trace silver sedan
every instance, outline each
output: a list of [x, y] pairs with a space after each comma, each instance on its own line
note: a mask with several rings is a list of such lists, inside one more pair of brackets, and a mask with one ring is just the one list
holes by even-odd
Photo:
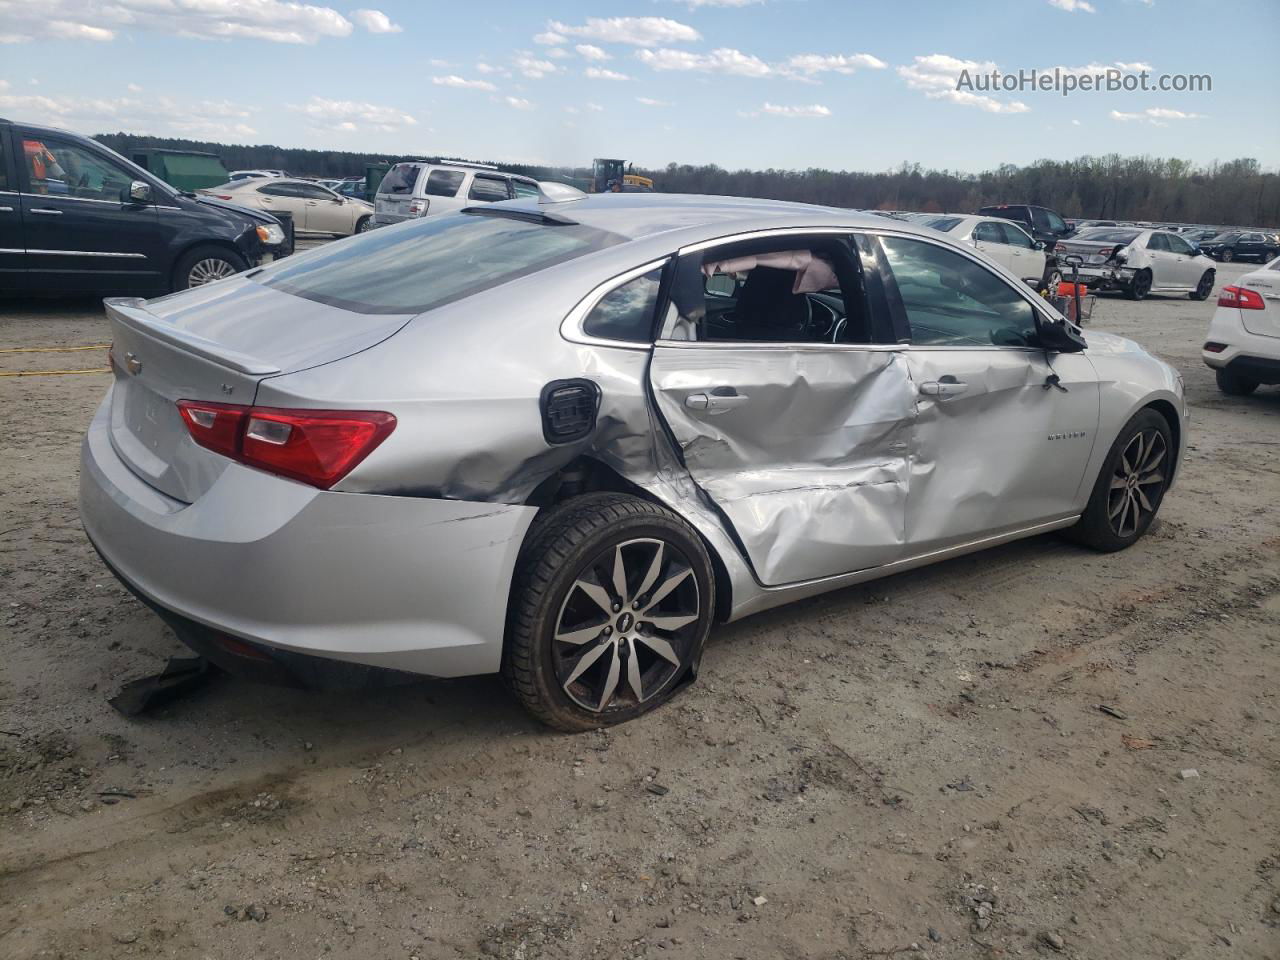
[[111, 570], [195, 649], [228, 670], [308, 684], [502, 672], [515, 695], [543, 722], [574, 731], [629, 719], [661, 703], [695, 675], [711, 626], [791, 601], [1036, 534], [1059, 530], [1098, 550], [1122, 550], [1145, 534], [1174, 478], [1187, 439], [1182, 382], [1174, 370], [1127, 339], [1073, 328], [1013, 274], [933, 229], [844, 211], [775, 202], [633, 194], [587, 197], [566, 191], [388, 227], [185, 293], [152, 301], [109, 300], [114, 378], [83, 446], [81, 509], [85, 530]]

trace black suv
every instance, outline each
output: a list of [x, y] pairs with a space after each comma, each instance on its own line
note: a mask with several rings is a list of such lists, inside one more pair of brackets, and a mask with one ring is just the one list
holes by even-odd
[[286, 242], [280, 222], [268, 214], [180, 192], [99, 143], [66, 131], [0, 119], [0, 293], [94, 292], [154, 295], [195, 286], [247, 269]]
[[1233, 231], [1223, 233], [1201, 242], [1199, 251], [1219, 261], [1227, 262], [1241, 258], [1255, 258], [1261, 263], [1266, 263], [1280, 253], [1280, 246], [1274, 237], [1261, 232], [1247, 231]]
[[1047, 248], [1051, 250], [1057, 241], [1072, 236], [1074, 231], [1057, 212], [1045, 207], [1025, 204], [1000, 204], [981, 208], [978, 212], [979, 216], [1008, 219], [1019, 223], [1037, 240], [1044, 242]]

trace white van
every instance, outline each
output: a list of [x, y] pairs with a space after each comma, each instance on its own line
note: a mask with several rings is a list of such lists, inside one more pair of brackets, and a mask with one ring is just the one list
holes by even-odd
[[398, 162], [385, 175], [375, 195], [374, 226], [381, 226], [425, 216], [456, 211], [474, 203], [495, 202], [521, 197], [537, 197], [539, 192], [538, 183], [533, 179], [503, 172], [492, 166], [452, 161], [423, 160]]

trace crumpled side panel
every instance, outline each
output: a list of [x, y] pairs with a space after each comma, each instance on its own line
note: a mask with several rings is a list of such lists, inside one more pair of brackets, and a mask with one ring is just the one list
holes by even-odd
[[[798, 350], [794, 348], [659, 346], [655, 348], [651, 374], [658, 407], [681, 449], [688, 472], [726, 518], [744, 546], [759, 579], [766, 585], [787, 584], [890, 562], [902, 555], [914, 395], [905, 364], [898, 352], [869, 349]], [[720, 414], [687, 406], [688, 397], [732, 390], [745, 399]]]

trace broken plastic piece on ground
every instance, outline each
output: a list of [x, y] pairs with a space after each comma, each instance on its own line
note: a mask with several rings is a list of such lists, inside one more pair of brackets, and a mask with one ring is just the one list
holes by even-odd
[[121, 714], [130, 717], [137, 716], [195, 690], [207, 683], [214, 672], [209, 662], [203, 657], [172, 657], [162, 672], [125, 683], [114, 697], [109, 698], [108, 703]]

